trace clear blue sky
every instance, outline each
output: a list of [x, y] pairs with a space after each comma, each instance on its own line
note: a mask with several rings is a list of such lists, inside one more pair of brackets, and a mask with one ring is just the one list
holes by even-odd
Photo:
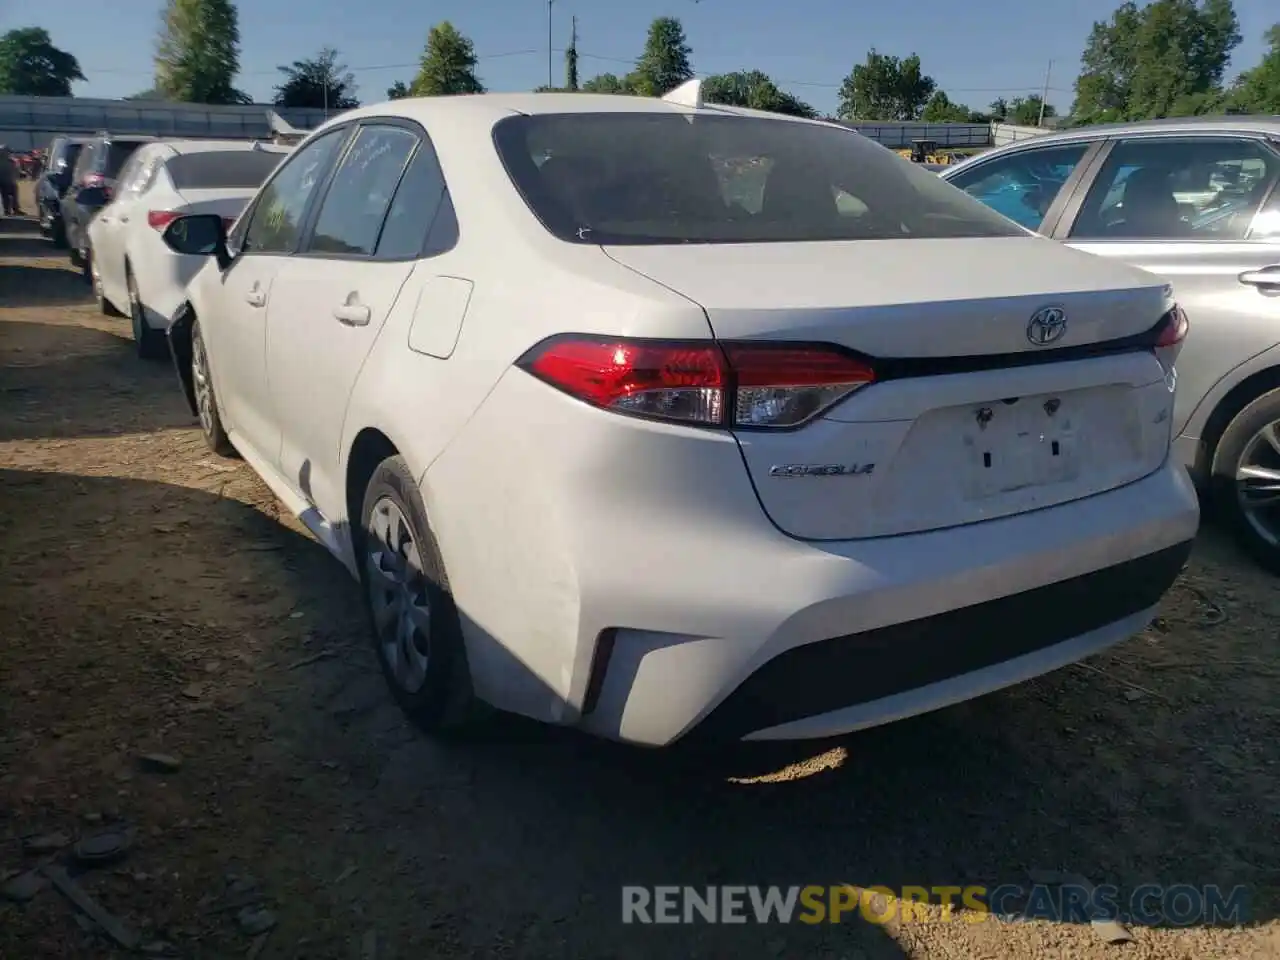
[[[585, 79], [599, 72], [625, 72], [640, 50], [648, 23], [658, 15], [680, 17], [692, 46], [694, 68], [701, 74], [756, 67], [821, 110], [834, 110], [838, 84], [871, 45], [890, 55], [920, 54], [924, 67], [954, 99], [980, 108], [995, 98], [1039, 91], [1050, 59], [1054, 60], [1049, 102], [1067, 109], [1081, 51], [1092, 21], [1109, 17], [1118, 0], [696, 0], [556, 0], [552, 9], [555, 48], [565, 47], [573, 14], [578, 18], [581, 75]], [[378, 101], [396, 79], [409, 80], [431, 24], [448, 18], [475, 42], [481, 79], [491, 90], [526, 90], [547, 81], [547, 0], [244, 0], [239, 4], [242, 36], [240, 87], [260, 101], [269, 99], [279, 76], [274, 67], [334, 45], [355, 73], [362, 102]], [[64, 5], [22, 0], [0, 0], [6, 27], [36, 25], [48, 28], [55, 44], [77, 55], [89, 81], [76, 88], [78, 96], [119, 97], [147, 89], [162, 0], [127, 0], [97, 6], [95, 15], [70, 14]], [[1280, 17], [1278, 0], [1235, 0], [1245, 39], [1235, 55], [1232, 72], [1252, 66], [1262, 56], [1262, 33]], [[556, 82], [563, 76], [563, 58], [555, 53]]]

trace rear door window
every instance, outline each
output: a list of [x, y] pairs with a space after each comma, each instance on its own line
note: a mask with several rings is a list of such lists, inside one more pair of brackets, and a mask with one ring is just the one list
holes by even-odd
[[387, 213], [408, 161], [418, 143], [418, 137], [409, 130], [399, 127], [369, 125], [362, 127], [337, 169], [321, 205], [307, 249], [309, 253], [366, 256], [373, 255]]
[[1137, 240], [1238, 241], [1259, 236], [1253, 224], [1280, 177], [1280, 157], [1258, 141], [1231, 137], [1162, 138], [1124, 140], [1115, 146], [1087, 195], [1070, 234], [1073, 240]]

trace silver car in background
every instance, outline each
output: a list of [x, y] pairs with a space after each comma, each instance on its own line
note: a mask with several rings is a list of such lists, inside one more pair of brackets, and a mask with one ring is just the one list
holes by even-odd
[[1215, 508], [1259, 562], [1280, 574], [1280, 186], [1280, 117], [1183, 118], [1081, 128], [1022, 141], [984, 153], [939, 175], [1026, 227], [1090, 253], [1123, 260], [1168, 278], [1191, 321], [1191, 331], [1178, 361], [1178, 394], [1174, 416], [1175, 449]]

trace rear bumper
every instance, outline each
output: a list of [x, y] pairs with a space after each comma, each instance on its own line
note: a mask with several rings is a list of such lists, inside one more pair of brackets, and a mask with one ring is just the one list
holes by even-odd
[[783, 739], [828, 736], [935, 709], [1040, 675], [1099, 651], [1143, 628], [1161, 597], [1180, 572], [1191, 550], [1191, 541], [1077, 577], [929, 617], [791, 648], [763, 665], [692, 731], [696, 739]]
[[1069, 503], [959, 527], [899, 536], [835, 542], [802, 542], [780, 533], [764, 515], [732, 438], [625, 418], [587, 407], [517, 371], [508, 375], [422, 479], [424, 496], [460, 612], [476, 692], [495, 706], [628, 742], [662, 746], [687, 736], [720, 739], [823, 736], [891, 721], [994, 690], [1088, 655], [1141, 630], [1183, 563], [1199, 523], [1198, 501], [1185, 469], [1174, 460], [1135, 483]]

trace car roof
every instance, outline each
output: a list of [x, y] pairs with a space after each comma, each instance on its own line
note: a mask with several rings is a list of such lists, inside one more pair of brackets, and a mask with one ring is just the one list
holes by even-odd
[[[491, 125], [509, 116], [578, 113], [667, 113], [687, 116], [694, 108], [658, 98], [608, 94], [574, 93], [493, 93], [451, 96], [407, 98], [361, 107], [343, 113], [325, 126], [366, 117], [398, 117], [415, 120], [429, 127], [433, 123], [461, 121]], [[839, 126], [835, 124], [756, 110], [708, 103], [696, 109], [700, 112], [765, 118], [777, 120]]]
[[1093, 125], [1040, 135], [1004, 145], [1008, 147], [1028, 145], [1032, 143], [1061, 143], [1106, 137], [1147, 134], [1192, 133], [1246, 133], [1270, 135], [1280, 135], [1280, 116], [1207, 116], [1158, 119]]
[[212, 152], [252, 151], [283, 154], [291, 152], [291, 148], [260, 141], [229, 140], [171, 140], [159, 141], [162, 145], [171, 149], [174, 153], [179, 155]]

